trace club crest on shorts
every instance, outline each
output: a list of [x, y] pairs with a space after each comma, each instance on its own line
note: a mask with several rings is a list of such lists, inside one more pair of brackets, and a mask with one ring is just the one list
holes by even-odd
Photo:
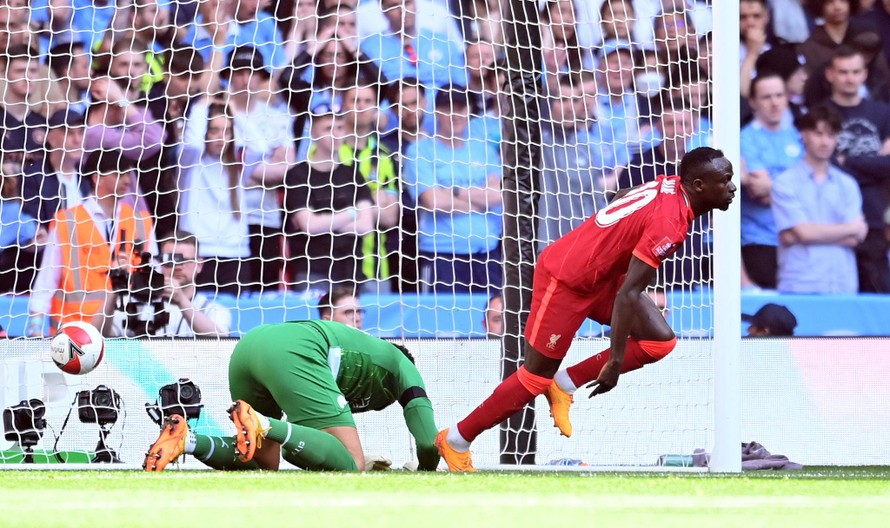
[[558, 340], [561, 338], [561, 334], [551, 334], [550, 339], [549, 337], [549, 342], [546, 346], [549, 350], [553, 350], [556, 348]]

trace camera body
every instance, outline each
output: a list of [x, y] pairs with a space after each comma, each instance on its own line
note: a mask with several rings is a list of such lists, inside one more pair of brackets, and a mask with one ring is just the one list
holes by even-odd
[[116, 423], [121, 406], [121, 400], [119, 394], [112, 389], [104, 385], [100, 385], [92, 390], [81, 391], [77, 395], [78, 419], [83, 423], [94, 423], [100, 425], [112, 424]]
[[200, 388], [188, 378], [180, 378], [177, 382], [166, 385], [159, 389], [159, 400], [154, 404], [146, 403], [146, 410], [150, 418], [160, 425], [165, 417], [176, 415], [182, 416], [186, 419], [199, 419], [202, 407]]
[[8, 441], [16, 442], [24, 448], [29, 448], [38, 444], [48, 421], [44, 418], [46, 410], [45, 404], [39, 399], [34, 398], [29, 400], [23, 400], [18, 404], [4, 409], [3, 414], [4, 437]]
[[[112, 289], [118, 292], [126, 292], [130, 295], [127, 303], [118, 308], [126, 314], [125, 329], [129, 337], [140, 337], [148, 335], [154, 335], [161, 329], [167, 326], [169, 322], [169, 313], [163, 308], [168, 299], [164, 297], [165, 279], [163, 273], [152, 265], [153, 259], [151, 254], [147, 252], [140, 252], [139, 264], [133, 267], [130, 273], [122, 269], [113, 269], [109, 273]], [[146, 305], [151, 305], [151, 312], [146, 316]]]

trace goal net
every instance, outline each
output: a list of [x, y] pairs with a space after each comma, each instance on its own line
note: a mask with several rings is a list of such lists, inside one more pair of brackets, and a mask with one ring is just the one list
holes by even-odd
[[[325, 316], [410, 345], [427, 384], [440, 428], [456, 422], [487, 396], [511, 364], [499, 338], [520, 342], [521, 331], [504, 324], [504, 311], [528, 310], [502, 295], [506, 288], [530, 288], [508, 268], [532, 263], [536, 253], [604, 207], [616, 190], [676, 173], [680, 157], [693, 148], [714, 144], [710, 2], [663, 1], [321, 0], [210, 0], [190, 3], [147, 0], [4, 0], [0, 6], [0, 107], [3, 124], [0, 324], [8, 337], [0, 362], [0, 406], [7, 410], [36, 397], [46, 408], [16, 415], [47, 420], [26, 440], [8, 423], [1, 465], [17, 463], [33, 448], [35, 461], [90, 460], [100, 435], [126, 465], [138, 464], [158, 429], [143, 409], [163, 386], [187, 376], [201, 387], [205, 408], [194, 429], [199, 433], [229, 435], [227, 363], [236, 339], [258, 325]], [[682, 341], [669, 360], [622, 378], [619, 391], [577, 405], [573, 439], [558, 438], [542, 399], [535, 420], [511, 425], [506, 443], [491, 431], [474, 446], [479, 466], [493, 466], [507, 454], [544, 464], [651, 465], [667, 454], [684, 454], [713, 445], [713, 226], [707, 216], [697, 221], [684, 247], [666, 263], [650, 293]], [[48, 340], [61, 324], [88, 321], [108, 336], [104, 362], [83, 377], [64, 374], [49, 360]], [[383, 453], [400, 462], [411, 457], [412, 445], [397, 408], [357, 418], [366, 451]], [[114, 389], [122, 401], [111, 424], [79, 420], [80, 406], [95, 406], [99, 385]], [[588, 321], [566, 360], [573, 363], [607, 348], [608, 328]], [[503, 189], [508, 172], [531, 192], [536, 207], [510, 202], [520, 195]], [[515, 243], [533, 250], [522, 257], [512, 250], [505, 223], [528, 218]]]

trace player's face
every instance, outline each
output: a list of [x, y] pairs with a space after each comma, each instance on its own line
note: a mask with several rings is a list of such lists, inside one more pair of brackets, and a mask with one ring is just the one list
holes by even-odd
[[362, 329], [363, 317], [364, 310], [356, 297], [348, 296], [339, 300], [333, 308], [331, 314], [331, 320], [337, 322], [350, 326], [357, 329]]
[[491, 300], [485, 315], [485, 325], [487, 337], [492, 338], [498, 338], [504, 335], [504, 330], [503, 299], [500, 297], [496, 297]]
[[734, 198], [736, 190], [736, 186], [732, 181], [734, 174], [731, 163], [725, 158], [720, 158], [712, 162], [712, 170], [702, 180], [702, 194], [710, 209], [719, 209], [723, 211], [727, 211]]

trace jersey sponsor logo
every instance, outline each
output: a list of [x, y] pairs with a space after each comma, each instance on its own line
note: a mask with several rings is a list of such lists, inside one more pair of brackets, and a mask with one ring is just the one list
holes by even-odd
[[666, 237], [653, 248], [653, 252], [658, 256], [662, 258], [667, 256], [672, 253], [676, 244]]
[[676, 194], [676, 180], [670, 179], [665, 179], [662, 184], [660, 191], [661, 193], [670, 194]]
[[555, 350], [558, 340], [561, 338], [561, 334], [551, 334], [548, 344], [545, 346], [550, 350]]

